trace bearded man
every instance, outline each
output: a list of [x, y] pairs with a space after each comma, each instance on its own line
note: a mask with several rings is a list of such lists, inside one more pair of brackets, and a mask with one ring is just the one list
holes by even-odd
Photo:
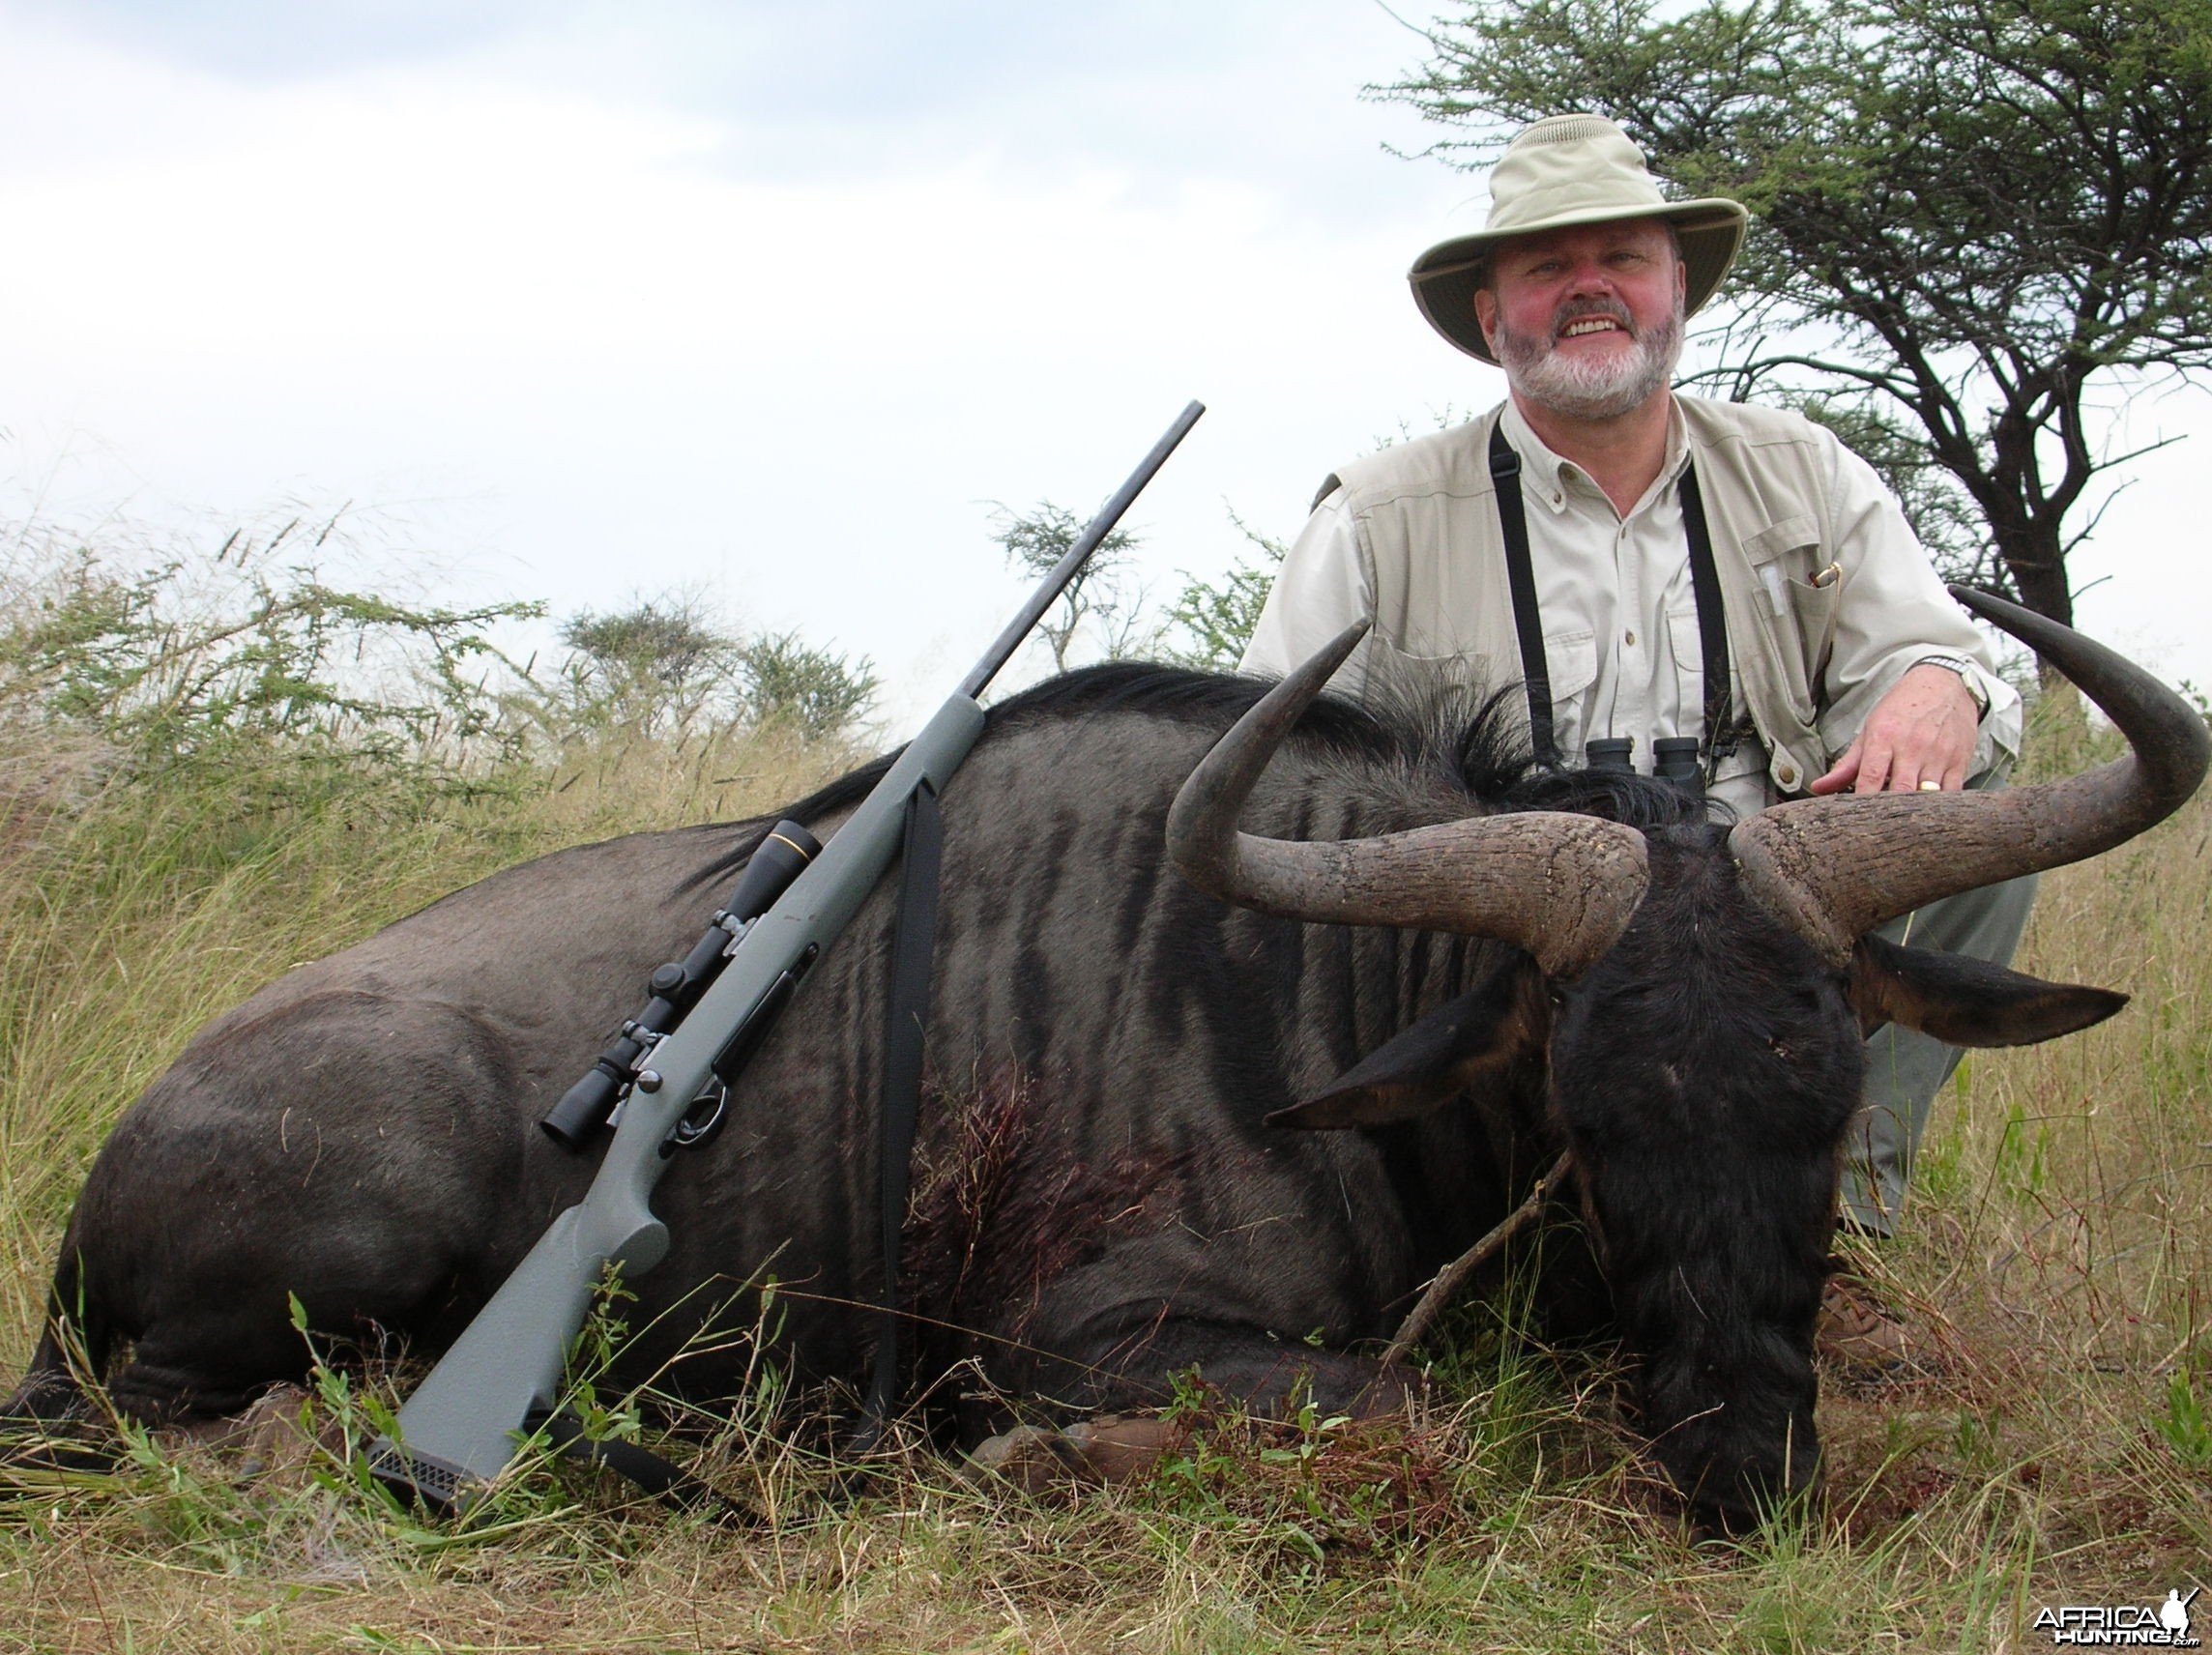
[[[1526, 682], [1530, 740], [1540, 762], [1579, 764], [1603, 740], [1640, 771], [1697, 769], [1709, 801], [1739, 818], [1804, 793], [1950, 790], [1999, 783], [2019, 751], [2021, 698], [1995, 673], [1988, 645], [1943, 590], [1892, 496], [1832, 434], [1792, 413], [1683, 396], [1670, 389], [1686, 321], [1715, 293], [1741, 245], [1747, 211], [1730, 199], [1668, 200], [1617, 125], [1577, 113], [1539, 121], [1515, 137], [1494, 172], [1486, 228], [1429, 248], [1409, 277], [1423, 316], [1454, 346], [1506, 372], [1508, 401], [1474, 422], [1374, 453], [1330, 476], [1277, 578], [1241, 667], [1279, 676], [1362, 616], [1374, 625], [1335, 682], [1353, 695], [1383, 698]], [[1891, 1234], [1931, 1103], [1959, 1055], [1929, 1037], [1885, 1029], [1870, 1039], [1868, 1096], [1844, 1183], [1844, 1222], [1872, 1236]], [[1930, 905], [1882, 933], [2002, 963], [2011, 958], [2033, 892], [2023, 880]], [[1822, 1310], [1820, 1349], [1852, 1368], [1896, 1370], [1909, 1360], [1905, 1330], [1861, 1290], [1837, 1281]]]

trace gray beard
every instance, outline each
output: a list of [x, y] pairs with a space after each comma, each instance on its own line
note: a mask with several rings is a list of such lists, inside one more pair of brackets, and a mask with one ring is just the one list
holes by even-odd
[[[1667, 319], [1635, 336], [1633, 353], [1610, 364], [1561, 357], [1551, 334], [1528, 337], [1499, 325], [1498, 353], [1511, 389], [1524, 399], [1560, 417], [1586, 421], [1617, 419], [1639, 407], [1671, 381], [1680, 354], [1684, 323], [1683, 306], [1678, 301]], [[1575, 314], [1608, 314], [1626, 321], [1617, 308], [1602, 305], [1581, 307]]]

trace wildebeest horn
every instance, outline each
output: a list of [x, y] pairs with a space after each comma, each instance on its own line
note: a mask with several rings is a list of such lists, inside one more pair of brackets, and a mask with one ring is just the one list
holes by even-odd
[[2201, 716], [2149, 674], [2070, 628], [2000, 598], [1953, 586], [1950, 593], [1969, 609], [2037, 650], [2109, 715], [2130, 741], [2131, 754], [2078, 776], [2004, 791], [1828, 797], [1775, 805], [1734, 827], [1729, 840], [1748, 890], [1838, 966], [1870, 928], [1946, 895], [2090, 857], [2139, 833], [2176, 810], [2197, 789], [2212, 757], [2212, 736]]
[[1643, 835], [1617, 824], [1567, 813], [1532, 812], [1455, 820], [1374, 838], [1298, 843], [1254, 837], [1237, 831], [1236, 819], [1276, 748], [1368, 628], [1363, 622], [1347, 630], [1269, 690], [1210, 751], [1180, 788], [1168, 818], [1169, 857], [1196, 886], [1229, 902], [1277, 916], [1303, 920], [1434, 930], [1507, 941], [1529, 952], [1548, 975], [1571, 978], [1612, 946], [1641, 901], [1649, 876]]

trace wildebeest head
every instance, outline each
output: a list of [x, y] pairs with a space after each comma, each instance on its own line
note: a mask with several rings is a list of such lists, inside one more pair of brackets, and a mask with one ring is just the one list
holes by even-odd
[[1364, 631], [1354, 627], [1275, 687], [1191, 774], [1169, 819], [1170, 855], [1194, 883], [1228, 901], [1289, 918], [1443, 930], [1515, 945], [1489, 979], [1374, 1052], [1323, 1091], [1270, 1118], [1283, 1126], [1342, 1129], [1410, 1119], [1502, 1075], [1532, 1050], [1548, 1055], [1551, 1110], [1572, 1152], [1585, 1210], [1608, 1270], [1624, 1343], [1637, 1363], [1639, 1413], [1661, 1463], [1701, 1512], [1732, 1527], [1814, 1480], [1818, 1458], [1811, 1343], [1833, 1233], [1841, 1144], [1861, 1097], [1865, 1033], [1891, 1022], [1967, 1047], [2031, 1043], [2081, 1029], [2119, 1010], [2125, 997], [1885, 943], [1871, 928], [1943, 896], [2087, 857], [2139, 833], [2189, 798], [2212, 756], [2204, 720], [2155, 681], [2088, 639], [2007, 603], [1953, 589], [1963, 601], [2054, 661], [2129, 737], [2132, 754], [2081, 776], [2012, 791], [1830, 798], [1779, 804], [1740, 824], [1639, 829], [1586, 816], [1534, 810], [1469, 818], [1377, 838], [1299, 845], [1240, 834], [1235, 820], [1270, 755]]

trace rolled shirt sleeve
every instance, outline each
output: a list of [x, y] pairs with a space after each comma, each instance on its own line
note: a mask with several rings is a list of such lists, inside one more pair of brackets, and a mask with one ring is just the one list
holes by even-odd
[[1869, 464], [1837, 442], [1830, 441], [1830, 528], [1844, 580], [1833, 650], [1825, 679], [1825, 708], [1819, 720], [1822, 740], [1832, 755], [1845, 751], [1877, 703], [1912, 666], [1936, 654], [1964, 656], [1974, 676], [1969, 687], [1987, 709], [1980, 721], [1970, 773], [2005, 772], [2019, 755], [2023, 714], [2019, 693], [1996, 673], [1993, 646], [1944, 589], [1897, 503]]

